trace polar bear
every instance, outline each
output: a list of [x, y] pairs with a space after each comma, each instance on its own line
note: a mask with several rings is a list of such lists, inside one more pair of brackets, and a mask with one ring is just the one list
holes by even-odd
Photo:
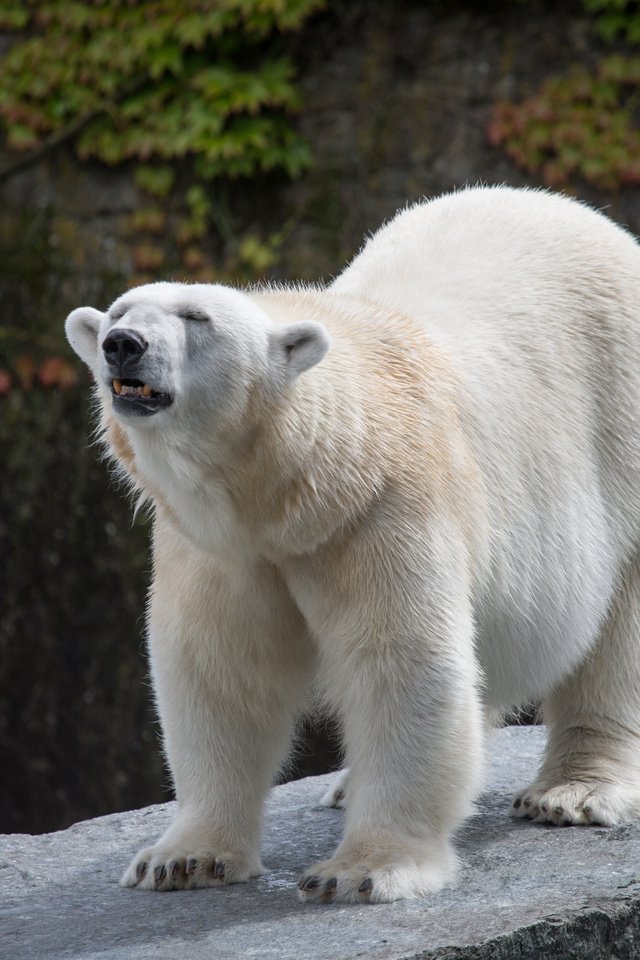
[[298, 885], [302, 901], [372, 902], [421, 897], [452, 882], [457, 864], [451, 837], [482, 785], [484, 720], [499, 710], [540, 698], [550, 735], [538, 778], [515, 797], [513, 815], [556, 824], [614, 824], [640, 814], [640, 252], [631, 236], [598, 213], [558, 194], [501, 187], [469, 189], [406, 208], [375, 234], [349, 266], [329, 286], [237, 290], [220, 285], [153, 283], [124, 292], [105, 314], [88, 306], [72, 311], [66, 325], [69, 342], [94, 373], [105, 443], [142, 498], [154, 503], [153, 568], [148, 637], [153, 683], [179, 806], [176, 819], [159, 841], [133, 858], [122, 884], [159, 891], [235, 883], [261, 874], [260, 842], [263, 800], [289, 743], [293, 719], [314, 684], [341, 722], [349, 775], [331, 800], [346, 794], [345, 836], [332, 857], [310, 866]]

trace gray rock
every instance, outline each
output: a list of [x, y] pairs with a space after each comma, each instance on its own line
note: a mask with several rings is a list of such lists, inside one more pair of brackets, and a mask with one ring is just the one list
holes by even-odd
[[463, 864], [458, 885], [422, 901], [377, 905], [302, 905], [296, 901], [295, 883], [306, 866], [329, 852], [340, 835], [342, 813], [317, 806], [332, 776], [312, 778], [275, 788], [268, 802], [264, 856], [268, 874], [244, 886], [163, 894], [121, 889], [117, 880], [134, 851], [154, 840], [171, 819], [173, 803], [81, 822], [62, 832], [39, 836], [13, 835], [0, 838], [0, 957], [15, 960], [144, 960], [185, 955], [189, 960], [251, 958], [286, 960], [351, 960], [356, 957], [418, 960], [555, 960], [633, 959], [640, 955], [640, 824], [612, 828], [550, 827], [507, 818], [510, 794], [533, 778], [544, 735], [541, 728], [506, 728], [492, 738], [489, 789], [480, 800], [477, 814], [467, 822], [457, 838]]

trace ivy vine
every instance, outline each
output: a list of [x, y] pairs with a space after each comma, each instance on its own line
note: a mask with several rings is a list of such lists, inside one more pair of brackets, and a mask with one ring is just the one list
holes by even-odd
[[[516, 165], [531, 175], [539, 176], [547, 186], [566, 187], [579, 178], [598, 188], [611, 190], [640, 183], [640, 132], [637, 127], [636, 117], [640, 103], [640, 56], [616, 53], [603, 58], [594, 70], [577, 65], [565, 75], [550, 78], [534, 95], [517, 104], [506, 101], [496, 104], [487, 131], [490, 142], [503, 148]], [[595, 28], [605, 41], [622, 40], [632, 48], [640, 43], [640, 3], [626, 0], [583, 0], [584, 7], [595, 15]]]
[[41, 147], [50, 138], [70, 128], [75, 150], [81, 159], [93, 158], [112, 165], [129, 159], [144, 162], [191, 157], [196, 175], [202, 178], [249, 176], [278, 167], [295, 176], [310, 162], [308, 148], [292, 128], [288, 116], [300, 106], [290, 56], [273, 54], [273, 35], [298, 29], [322, 4], [322, 0], [155, 0], [135, 4], [125, 0], [73, 2], [66, 0], [6, 0], [0, 11], [0, 29], [19, 33], [3, 60], [0, 76], [0, 118], [4, 123], [9, 149], [26, 150]]
[[[284, 235], [277, 232], [265, 239], [234, 233], [225, 184], [236, 178], [254, 179], [273, 171], [295, 178], [311, 164], [310, 149], [292, 122], [301, 105], [288, 35], [299, 30], [324, 4], [324, 0], [144, 0], [4, 0], [0, 5], [0, 31], [10, 38], [8, 48], [0, 61], [0, 128], [10, 161], [0, 173], [0, 182], [64, 144], [82, 161], [94, 161], [131, 171], [142, 196], [147, 198], [129, 220], [134, 284], [169, 273], [197, 280], [221, 279], [232, 272], [255, 278], [274, 262]], [[10, 370], [0, 368], [0, 397], [14, 384], [27, 390], [31, 384], [71, 386], [71, 373], [58, 356], [42, 368], [20, 351]], [[2, 354], [12, 356], [6, 336]]]
[[[113, 166], [133, 161], [136, 184], [153, 200], [132, 219], [139, 242], [134, 247], [134, 265], [143, 276], [163, 267], [165, 252], [152, 237], [165, 229], [168, 203], [183, 210], [175, 234], [183, 250], [181, 261], [187, 272], [206, 267], [204, 251], [192, 245], [206, 235], [213, 214], [210, 184], [236, 178], [252, 178], [277, 169], [294, 178], [310, 165], [310, 150], [290, 120], [300, 106], [292, 59], [282, 36], [298, 29], [323, 5], [323, 0], [178, 0], [68, 2], [63, 0], [6, 0], [0, 11], [0, 29], [15, 33], [15, 40], [0, 64], [0, 117], [9, 150], [27, 155], [8, 170], [18, 169], [64, 142], [70, 142], [79, 160], [95, 160]], [[181, 182], [187, 184], [176, 203], [178, 169], [187, 172]]]

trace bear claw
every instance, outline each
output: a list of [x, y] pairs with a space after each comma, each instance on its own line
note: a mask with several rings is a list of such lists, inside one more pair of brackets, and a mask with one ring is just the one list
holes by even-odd
[[316, 889], [320, 884], [320, 877], [313, 875], [307, 875], [302, 878], [298, 885], [298, 889], [305, 891]]
[[323, 895], [323, 899], [331, 899], [335, 894], [337, 886], [337, 877], [330, 877], [326, 882], [324, 886]]

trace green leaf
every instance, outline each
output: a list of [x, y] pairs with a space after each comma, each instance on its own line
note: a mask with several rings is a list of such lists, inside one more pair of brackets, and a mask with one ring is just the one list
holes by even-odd
[[175, 174], [172, 168], [167, 166], [160, 166], [154, 167], [146, 165], [139, 165], [135, 170], [134, 176], [136, 184], [143, 190], [152, 195], [160, 197], [165, 197], [169, 192], [174, 184]]
[[[300, 29], [307, 19], [325, 5], [323, 0], [157, 0], [139, 5], [128, 0], [1, 0], [0, 28], [9, 31], [24, 30], [4, 53], [0, 75], [0, 119], [9, 149], [26, 150], [79, 124], [73, 143], [78, 157], [115, 165], [131, 160], [138, 162], [135, 177], [142, 190], [166, 198], [175, 185], [177, 163], [206, 181], [216, 177], [252, 177], [277, 168], [295, 177], [310, 164], [310, 150], [293, 129], [289, 116], [301, 107], [293, 67], [282, 33]], [[183, 200], [199, 227], [209, 214], [209, 199], [194, 182]], [[273, 56], [274, 40], [280, 55]]]

